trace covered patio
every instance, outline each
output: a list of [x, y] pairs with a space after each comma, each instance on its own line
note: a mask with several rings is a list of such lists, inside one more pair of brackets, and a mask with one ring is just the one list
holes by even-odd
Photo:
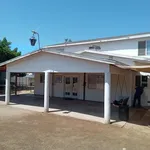
[[[93, 115], [100, 116], [104, 117], [104, 123], [109, 124], [111, 121], [111, 117], [112, 117], [111, 113], [114, 112], [110, 109], [114, 109], [111, 106], [111, 82], [112, 84], [111, 78], [112, 74], [117, 74], [129, 76], [130, 84], [132, 81], [132, 75], [130, 71], [128, 70], [121, 69], [117, 66], [115, 62], [100, 60], [95, 60], [87, 58], [81, 57], [71, 54], [64, 54], [40, 50], [29, 54], [24, 56], [19, 57], [0, 64], [0, 66], [6, 66], [6, 75], [5, 104], [10, 104], [11, 100], [14, 101], [14, 102], [18, 99], [16, 98], [13, 100], [13, 97], [10, 97], [10, 74], [13, 73], [25, 73], [29, 72], [34, 73], [44, 73], [44, 104], [42, 99], [41, 98], [38, 102], [38, 98], [34, 99], [35, 98], [32, 98], [28, 100], [31, 105], [32, 101], [34, 105], [40, 105], [44, 107], [44, 111], [47, 112], [49, 111], [49, 107], [52, 109], [53, 105], [50, 100], [52, 99], [52, 85], [51, 78], [53, 73], [103, 73], [104, 75], [104, 106], [103, 103], [99, 103], [95, 108], [95, 105], [92, 109], [92, 104], [93, 103], [85, 101], [83, 102], [81, 101], [77, 103], [82, 104], [86, 105], [80, 109], [80, 105], [76, 105], [75, 101], [70, 101], [69, 100], [66, 105], [65, 101], [61, 101], [61, 109], [63, 109], [62, 105], [63, 106], [68, 107], [68, 111], [74, 109], [74, 107], [80, 111], [84, 110], [87, 113], [92, 113]], [[129, 98], [131, 99], [132, 86], [129, 89]], [[56, 100], [53, 100], [53, 102], [57, 102], [57, 98]], [[28, 98], [26, 98], [27, 99], [21, 102], [25, 102]], [[68, 106], [68, 102], [71, 104], [69, 105]], [[20, 102], [22, 100], [19, 100], [19, 104]], [[90, 107], [87, 106], [89, 105]], [[91, 110], [93, 111], [88, 111]]]

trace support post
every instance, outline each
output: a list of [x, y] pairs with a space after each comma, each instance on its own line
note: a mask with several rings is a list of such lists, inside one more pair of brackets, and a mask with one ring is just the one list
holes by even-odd
[[112, 73], [108, 72], [106, 73], [105, 74], [105, 80], [104, 95], [104, 123], [106, 124], [110, 124], [111, 110], [111, 89], [110, 91], [111, 85], [111, 74]]
[[17, 74], [15, 74], [15, 95], [17, 95]]
[[[134, 82], [132, 71], [130, 71], [129, 79], [130, 77], [129, 82], [130, 86], [129, 89], [129, 105], [132, 106], [133, 101], [132, 100], [133, 88], [134, 90], [133, 83], [134, 83], [133, 80]], [[126, 85], [127, 87], [127, 82]]]
[[45, 72], [45, 80], [44, 84], [45, 82], [44, 87], [44, 112], [48, 112], [49, 110], [49, 72]]
[[84, 73], [83, 82], [83, 100], [85, 100], [86, 90], [86, 73]]
[[8, 105], [10, 101], [10, 72], [6, 71], [6, 75], [5, 86], [5, 104]]

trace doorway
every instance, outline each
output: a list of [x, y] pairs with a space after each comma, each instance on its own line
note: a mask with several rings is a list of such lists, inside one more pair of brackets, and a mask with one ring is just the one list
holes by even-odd
[[74, 99], [78, 99], [79, 95], [79, 90], [78, 92], [79, 86], [78, 88], [79, 84], [79, 80], [78, 76], [65, 76], [64, 79], [64, 96], [65, 98]]

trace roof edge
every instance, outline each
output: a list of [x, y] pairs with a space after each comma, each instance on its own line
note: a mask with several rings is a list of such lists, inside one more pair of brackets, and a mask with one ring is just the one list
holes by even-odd
[[3, 66], [11, 63], [22, 59], [29, 56], [34, 55], [34, 54], [42, 52], [54, 54], [64, 56], [75, 58], [86, 60], [89, 60], [90, 61], [102, 63], [111, 65], [115, 65], [115, 63], [109, 62], [102, 60], [97, 60], [89, 58], [87, 58], [79, 56], [73, 55], [74, 54], [71, 55], [63, 53], [59, 53], [55, 52], [45, 51], [41, 49], [42, 50], [37, 50], [27, 54], [17, 57], [14, 58], [9, 60], [2, 63], [0, 63], [0, 66]]
[[119, 36], [107, 37], [94, 39], [88, 40], [84, 40], [78, 41], [67, 43], [62, 43], [51, 45], [50, 45], [43, 47], [44, 49], [49, 48], [65, 47], [66, 46], [74, 46], [78, 45], [93, 44], [106, 42], [110, 42], [124, 40], [132, 39], [145, 38], [150, 37], [150, 32], [145, 32], [143, 33], [131, 34]]

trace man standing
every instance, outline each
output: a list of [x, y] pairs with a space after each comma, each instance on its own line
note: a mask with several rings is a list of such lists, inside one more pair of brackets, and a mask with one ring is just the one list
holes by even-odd
[[138, 101], [138, 106], [140, 109], [141, 105], [141, 95], [142, 95], [144, 90], [144, 86], [140, 87], [142, 86], [139, 86], [135, 88], [136, 91], [134, 95], [133, 107], [135, 107], [136, 101], [137, 99]]

